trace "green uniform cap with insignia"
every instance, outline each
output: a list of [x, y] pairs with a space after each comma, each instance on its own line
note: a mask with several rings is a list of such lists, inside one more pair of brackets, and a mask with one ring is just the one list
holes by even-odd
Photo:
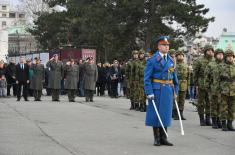
[[183, 51], [179, 51], [177, 52], [176, 52], [175, 56], [177, 57], [179, 55], [183, 55], [184, 57], [184, 52]]
[[234, 52], [231, 50], [229, 49], [225, 51], [225, 57], [230, 56], [234, 56]]
[[176, 54], [174, 53], [176, 52], [175, 49], [170, 49], [169, 52], [170, 55]]
[[136, 50], [134, 50], [133, 52], [132, 50], [132, 55], [138, 54], [140, 53]]
[[214, 53], [215, 53], [215, 56], [220, 53], [223, 53], [224, 55], [224, 51], [222, 49], [218, 48], [219, 49], [216, 49]]
[[212, 45], [205, 45], [204, 49], [202, 50], [204, 50], [204, 54], [206, 54], [206, 53], [209, 49], [213, 49], [212, 50], [214, 53], [214, 49]]

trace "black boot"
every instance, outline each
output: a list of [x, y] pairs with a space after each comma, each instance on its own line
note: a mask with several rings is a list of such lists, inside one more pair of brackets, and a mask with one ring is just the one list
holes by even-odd
[[227, 120], [227, 125], [228, 131], [235, 131], [235, 130], [232, 124], [233, 121], [231, 120]]
[[226, 120], [222, 120], [222, 131], [228, 131], [227, 124], [226, 125]]
[[160, 135], [159, 128], [155, 127], [153, 127], [154, 139], [154, 146], [160, 146], [161, 145], [160, 140]]
[[200, 116], [199, 114], [200, 122], [200, 126], [206, 126], [205, 119], [204, 120], [204, 115], [202, 113]]
[[142, 102], [140, 105], [140, 112], [145, 112], [144, 109], [144, 104]]
[[[166, 134], [164, 132], [163, 128], [159, 128], [160, 130], [160, 141], [161, 145], [172, 146], [174, 145], [168, 141], [167, 138]], [[165, 128], [165, 129], [167, 133], [167, 128]]]
[[135, 102], [131, 102], [131, 105], [130, 110], [133, 110], [135, 108], [134, 103]]
[[214, 129], [218, 129], [217, 118], [216, 117], [212, 117], [212, 128]]
[[140, 110], [139, 103], [136, 103], [135, 106], [135, 110], [138, 111]]
[[217, 117], [217, 124], [218, 128], [222, 128], [222, 126], [221, 121], [219, 117]]
[[211, 126], [212, 124], [211, 123], [210, 116], [208, 115], [206, 115], [206, 126]]
[[184, 118], [183, 114], [183, 110], [180, 110], [181, 119], [184, 120], [186, 120], [186, 118]]
[[146, 103], [144, 103], [144, 112], [146, 112]]
[[174, 111], [174, 120], [179, 120], [179, 118], [178, 113], [176, 109], [172, 110]]

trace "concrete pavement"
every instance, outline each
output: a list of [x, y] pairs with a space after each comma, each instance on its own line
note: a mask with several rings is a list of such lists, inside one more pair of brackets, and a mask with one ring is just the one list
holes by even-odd
[[123, 98], [113, 99], [106, 97], [95, 97], [95, 103], [88, 103], [84, 102], [84, 98], [76, 98], [77, 102], [73, 103], [68, 102], [67, 96], [61, 97], [61, 102], [51, 102], [51, 97], [42, 96], [42, 102], [34, 102], [31, 97], [29, 102], [22, 101], [16, 102], [16, 98], [0, 98], [0, 155], [155, 155], [153, 154], [168, 155], [172, 154], [189, 155], [208, 155], [212, 154], [217, 155], [235, 155], [235, 132], [223, 132], [219, 129], [215, 130], [210, 127], [200, 127], [197, 114], [191, 104], [186, 103], [185, 117], [188, 119], [184, 122], [185, 136], [180, 136], [180, 126], [178, 121], [173, 121], [172, 127], [169, 128], [169, 140], [174, 143], [174, 147], [168, 147], [164, 146], [158, 147], [153, 146], [153, 137], [152, 128], [144, 126], [145, 113], [138, 112], [129, 110], [129, 101]]

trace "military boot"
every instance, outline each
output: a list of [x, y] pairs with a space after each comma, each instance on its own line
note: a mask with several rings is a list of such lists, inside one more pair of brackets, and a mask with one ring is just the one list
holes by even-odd
[[135, 110], [137, 111], [141, 110], [140, 109], [139, 103], [135, 103]]
[[218, 129], [218, 126], [216, 117], [212, 117], [212, 128], [214, 129]]
[[183, 114], [183, 110], [180, 110], [181, 119], [184, 120], [186, 120], [186, 118], [184, 118]]
[[217, 117], [217, 124], [218, 128], [222, 128], [222, 126], [221, 121], [219, 117]]
[[155, 127], [153, 127], [154, 139], [154, 146], [160, 146], [161, 145], [160, 140], [160, 135], [159, 128]]
[[[163, 129], [164, 128], [160, 128], [160, 141], [161, 145], [172, 146], [174, 145], [168, 141], [167, 138], [167, 137]], [[167, 133], [167, 128], [165, 128], [165, 129]]]
[[226, 120], [222, 120], [222, 131], [228, 131], [227, 124], [226, 125]]
[[179, 117], [176, 109], [173, 110], [174, 114], [174, 120], [179, 120]]
[[144, 104], [140, 104], [140, 112], [145, 112], [144, 109]]
[[202, 113], [200, 116], [199, 114], [200, 122], [200, 126], [206, 126], [205, 119], [204, 120], [204, 115]]
[[212, 124], [211, 123], [210, 116], [208, 115], [206, 115], [206, 126], [211, 126]]
[[130, 110], [131, 110], [135, 109], [134, 102], [131, 102], [131, 105]]
[[144, 107], [144, 112], [146, 112], [146, 107], [147, 107], [145, 102]]
[[231, 120], [226, 121], [228, 122], [227, 125], [228, 131], [235, 131], [235, 130], [232, 124], [233, 121]]

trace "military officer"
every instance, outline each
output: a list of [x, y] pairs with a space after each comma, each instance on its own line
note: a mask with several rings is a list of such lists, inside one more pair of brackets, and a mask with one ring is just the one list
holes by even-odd
[[71, 60], [67, 62], [65, 68], [64, 67], [65, 79], [64, 77], [65, 83], [65, 89], [68, 90], [68, 96], [69, 102], [75, 102], [75, 96], [77, 88], [77, 86], [79, 79], [79, 67], [76, 63], [75, 65], [74, 59], [71, 59]]
[[[186, 93], [188, 85], [189, 78], [188, 74], [189, 70], [188, 71], [188, 66], [185, 62], [184, 64], [184, 55], [183, 51], [179, 51], [175, 54], [177, 62], [176, 67], [177, 75], [179, 82], [179, 93], [177, 99], [178, 104], [180, 113], [182, 120], [186, 120], [183, 115], [184, 105], [185, 103]], [[177, 112], [177, 110], [175, 104], [174, 105], [174, 109], [173, 111], [174, 115], [174, 119], [177, 120], [179, 119]]]
[[193, 77], [195, 85], [197, 88], [198, 95], [198, 99], [197, 108], [200, 120], [200, 125], [203, 126], [211, 126], [210, 115], [210, 108], [209, 95], [207, 89], [206, 91], [204, 80], [205, 80], [205, 76], [204, 72], [207, 65], [212, 61], [213, 61], [214, 51], [213, 47], [210, 45], [206, 45], [204, 48], [204, 56], [195, 61], [193, 65], [193, 72], [194, 70], [193, 76], [195, 77]]
[[205, 70], [205, 86], [210, 93], [210, 97], [209, 98], [211, 106], [212, 127], [213, 129], [221, 128], [221, 123], [219, 117], [219, 112], [221, 100], [221, 95], [219, 90], [220, 82], [219, 84], [219, 79], [220, 69], [219, 69], [223, 63], [224, 55], [224, 53], [222, 49], [216, 49], [215, 52], [215, 61], [210, 62], [207, 66]]
[[47, 62], [46, 66], [49, 68], [50, 72], [48, 82], [48, 88], [52, 89], [51, 90], [52, 97], [52, 101], [59, 101], [59, 95], [61, 87], [61, 83], [63, 72], [63, 65], [61, 61], [59, 61], [59, 58], [57, 54], [54, 54], [52, 58]]
[[129, 92], [131, 104], [130, 110], [137, 109], [139, 109], [138, 104], [138, 92], [137, 90], [138, 86], [138, 82], [136, 78], [136, 71], [139, 54], [139, 52], [135, 50], [132, 53], [133, 59], [128, 62], [127, 64], [126, 71], [126, 75], [129, 88]]
[[45, 79], [45, 71], [44, 66], [45, 65], [41, 64], [41, 60], [40, 59], [36, 57], [35, 59], [34, 57], [34, 61], [30, 68], [32, 69], [33, 73], [32, 79], [30, 83], [30, 89], [34, 90], [33, 91], [33, 94], [35, 101], [41, 101], [42, 90], [43, 88], [43, 83]]
[[145, 56], [145, 52], [142, 48], [139, 52], [139, 62], [137, 68], [137, 77], [139, 80], [139, 89], [138, 87], [139, 95], [140, 111], [143, 112], [147, 111], [146, 110], [146, 97], [144, 91], [144, 68], [146, 63]]
[[220, 118], [222, 122], [222, 130], [225, 131], [235, 131], [235, 130], [232, 124], [235, 116], [235, 72], [234, 53], [232, 50], [228, 50], [226, 51], [225, 52], [225, 62], [220, 68], [220, 76], [219, 80], [221, 93], [221, 100], [222, 100], [220, 108]]
[[[163, 145], [172, 146], [173, 144], [168, 141], [165, 133], [164, 132], [163, 128], [167, 129], [171, 124], [171, 120], [173, 103], [173, 99], [174, 95], [177, 96], [178, 92], [178, 81], [175, 69], [174, 68], [174, 60], [168, 55], [169, 47], [168, 37], [162, 35], [157, 41], [157, 47], [158, 49], [152, 57], [147, 60], [146, 66], [144, 72], [144, 85], [145, 93], [147, 96], [148, 102], [145, 125], [153, 127], [154, 139], [154, 145], [157, 146]], [[161, 119], [164, 126], [161, 126], [159, 119], [156, 114], [153, 104], [152, 100], [154, 100]]]

